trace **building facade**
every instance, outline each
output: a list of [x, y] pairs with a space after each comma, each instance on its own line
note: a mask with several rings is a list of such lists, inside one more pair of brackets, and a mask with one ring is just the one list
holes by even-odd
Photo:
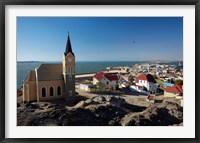
[[136, 81], [136, 85], [138, 88], [142, 88], [145, 87], [148, 91], [153, 92], [151, 91], [156, 91], [157, 90], [157, 86], [156, 82], [154, 78], [151, 74], [146, 74], [148, 75], [144, 74], [140, 74], [142, 75], [137, 76], [135, 80]]
[[100, 73], [96, 73], [93, 78], [93, 84], [98, 86], [101, 88], [112, 90], [115, 90], [119, 88], [119, 78], [120, 78], [118, 73], [110, 73], [98, 72]]
[[75, 96], [75, 56], [72, 50], [71, 43], [69, 35], [68, 36], [68, 37], [65, 51], [63, 55], [62, 64], [42, 64], [37, 68], [36, 69], [29, 72], [25, 79], [23, 83], [23, 101], [25, 102], [38, 101], [43, 101], [59, 99], [63, 98], [66, 100], [71, 96]]
[[175, 86], [168, 87], [164, 89], [164, 97], [172, 97], [179, 98], [179, 99], [183, 98], [183, 86], [181, 85], [173, 85]]

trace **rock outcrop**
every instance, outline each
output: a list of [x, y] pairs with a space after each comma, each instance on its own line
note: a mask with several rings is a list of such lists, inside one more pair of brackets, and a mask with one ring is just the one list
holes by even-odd
[[105, 96], [97, 96], [93, 98], [80, 101], [78, 103], [71, 107], [66, 106], [62, 104], [46, 102], [42, 103], [38, 102], [32, 103], [20, 104], [18, 103], [17, 113], [17, 117], [18, 121], [17, 122], [18, 126], [119, 126], [123, 125], [132, 126], [158, 126], [180, 124], [180, 126], [183, 121], [183, 111], [182, 107], [177, 104], [168, 102], [157, 104], [152, 104], [149, 108], [133, 105], [127, 103], [124, 98], [117, 96], [103, 95]]
[[165, 103], [157, 104], [153, 104], [145, 110], [143, 112], [137, 113], [130, 113], [123, 118], [121, 122], [123, 124], [121, 125], [132, 126], [167, 126], [176, 124], [178, 125], [182, 123], [183, 121], [183, 108], [176, 103], [170, 102], [163, 102]]

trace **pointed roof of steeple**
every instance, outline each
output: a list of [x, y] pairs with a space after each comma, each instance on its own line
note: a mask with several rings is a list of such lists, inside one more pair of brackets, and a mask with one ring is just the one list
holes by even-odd
[[71, 53], [73, 56], [74, 54], [72, 50], [70, 39], [69, 32], [68, 33], [68, 37], [65, 51], [65, 55], [68, 55], [66, 54]]

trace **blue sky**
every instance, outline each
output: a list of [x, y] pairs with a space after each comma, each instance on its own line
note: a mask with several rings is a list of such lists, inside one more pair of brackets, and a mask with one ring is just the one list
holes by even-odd
[[65, 50], [68, 33], [69, 30], [73, 52], [75, 53], [76, 61], [134, 61], [157, 60], [183, 60], [183, 21], [182, 17], [17, 17], [17, 61], [61, 61], [63, 53]]

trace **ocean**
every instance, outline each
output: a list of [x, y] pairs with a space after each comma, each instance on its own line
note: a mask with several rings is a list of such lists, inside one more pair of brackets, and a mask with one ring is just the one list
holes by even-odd
[[[122, 61], [104, 62], [97, 62], [93, 61], [93, 62], [82, 61], [78, 61], [77, 63], [76, 61], [76, 74], [93, 73], [101, 71], [106, 69], [106, 67], [111, 67], [128, 66], [133, 66], [138, 63], [143, 63], [145, 62], [137, 61]], [[62, 63], [60, 62], [17, 62], [17, 88], [20, 88], [22, 86], [23, 82], [23, 81], [29, 72], [30, 70], [34, 70], [35, 68], [39, 67], [40, 64], [45, 63]], [[165, 63], [168, 64], [179, 64], [176, 62], [172, 62], [170, 63]]]
[[[142, 63], [140, 62], [121, 62], [91, 62], [83, 61], [79, 61], [77, 62], [76, 63], [76, 74], [93, 73], [101, 71], [106, 69], [106, 67], [110, 67], [125, 66], [132, 66], [136, 64], [137, 63]], [[40, 64], [45, 63], [62, 63], [60, 62], [17, 62], [17, 88], [21, 88], [20, 87], [23, 83], [23, 81], [29, 72], [29, 71], [34, 69], [38, 67]]]

